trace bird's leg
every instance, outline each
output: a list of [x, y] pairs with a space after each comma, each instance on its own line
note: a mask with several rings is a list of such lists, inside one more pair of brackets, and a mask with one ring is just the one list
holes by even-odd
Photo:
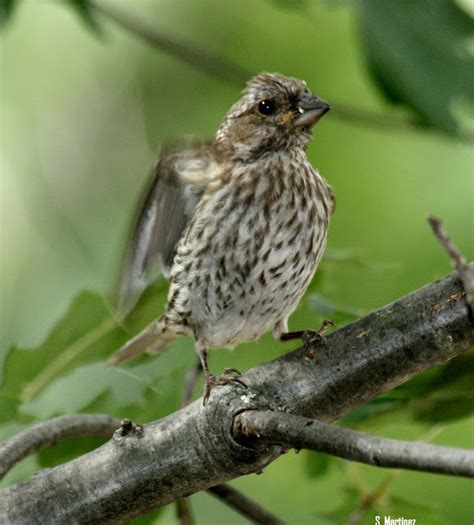
[[212, 379], [214, 376], [210, 373], [207, 361], [208, 353], [207, 349], [203, 348], [197, 348], [199, 358], [205, 375], [204, 380], [204, 386], [203, 405], [205, 405], [210, 395], [210, 392], [212, 388]]
[[203, 406], [207, 403], [212, 389], [216, 386], [230, 384], [239, 384], [247, 389], [247, 385], [237, 377], [242, 374], [237, 369], [233, 368], [225, 368], [223, 374], [218, 376], [213, 375], [210, 371], [207, 363], [208, 351], [207, 349], [198, 347], [197, 350], [205, 377], [204, 393], [203, 400]]
[[287, 332], [287, 324], [283, 321], [276, 325], [274, 332], [275, 337], [281, 341], [285, 341], [297, 339], [301, 339], [303, 342], [305, 347], [308, 347], [313, 342], [318, 341], [322, 344], [325, 344], [325, 338], [324, 336], [329, 326], [335, 327], [335, 323], [330, 320], [324, 320], [320, 329], [318, 330], [307, 330], [292, 332]]

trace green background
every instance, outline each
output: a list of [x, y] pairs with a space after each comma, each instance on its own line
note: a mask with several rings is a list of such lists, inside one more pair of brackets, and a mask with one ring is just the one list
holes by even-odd
[[[22, 1], [1, 33], [0, 165], [1, 175], [1, 362], [5, 361], [0, 398], [0, 439], [38, 420], [75, 411], [104, 412], [145, 422], [176, 410], [185, 369], [194, 361], [191, 340], [174, 341], [170, 351], [154, 360], [146, 357], [127, 371], [106, 371], [103, 362], [127, 337], [124, 330], [115, 329], [108, 302], [115, 283], [130, 220], [162, 139], [187, 135], [210, 138], [243, 87], [209, 76], [152, 47], [103, 17], [93, 15], [100, 31], [91, 30], [67, 1]], [[434, 25], [398, 10], [402, 28], [416, 22], [416, 31], [390, 33], [395, 15], [384, 11], [384, 2], [229, 0], [122, 0], [115, 3], [168, 35], [236, 62], [251, 72], [274, 71], [305, 79], [312, 90], [337, 108], [337, 101], [386, 114], [383, 127], [345, 120], [330, 112], [317, 126], [308, 156], [335, 189], [337, 205], [331, 226], [327, 256], [305, 300], [289, 322], [292, 329], [314, 327], [327, 315], [342, 324], [450, 272], [449, 261], [426, 225], [426, 213], [438, 214], [466, 257], [474, 259], [474, 183], [472, 142], [456, 139], [450, 118], [472, 129], [471, 103], [461, 89], [464, 69], [438, 70], [439, 62], [426, 60], [418, 45], [428, 36], [441, 45], [446, 64], [454, 64], [442, 40], [453, 42], [454, 35], [436, 33]], [[298, 456], [291, 452], [266, 469], [265, 474], [238, 479], [232, 483], [292, 524], [344, 523], [369, 490], [373, 490], [392, 473], [303, 452]], [[468, 409], [449, 409], [472, 402], [472, 361], [468, 356], [452, 373], [453, 381], [436, 389], [414, 382], [414, 388], [400, 389], [392, 408], [381, 414], [368, 411], [345, 423], [380, 435], [467, 447], [473, 445], [473, 418]], [[375, 514], [418, 518], [420, 524], [470, 524], [474, 517], [472, 484], [465, 480], [419, 473], [396, 472], [373, 509], [369, 509], [360, 523], [373, 524]], [[219, 351], [211, 356], [211, 369], [217, 372], [225, 366], [246, 369], [288, 351], [293, 345], [276, 344], [268, 334], [257, 343], [242, 345], [233, 353]], [[58, 463], [97, 444], [91, 440], [77, 441], [28, 459], [13, 470], [3, 484], [20, 480], [39, 467]], [[198, 523], [214, 524], [246, 522], [203, 492], [190, 498]], [[149, 292], [126, 328], [133, 331], [162, 310], [166, 287], [163, 282]], [[385, 43], [393, 51], [394, 75], [388, 55], [372, 67], [406, 104], [394, 106], [385, 99], [368, 65]], [[399, 118], [416, 113], [432, 126], [419, 130], [395, 125]], [[176, 523], [172, 506], [159, 513], [159, 523]], [[366, 34], [369, 22], [383, 38], [376, 44]], [[430, 0], [417, 1], [424, 9], [434, 8]], [[440, 84], [410, 81], [431, 79], [430, 73]], [[66, 351], [71, 357], [65, 365], [59, 357]], [[469, 2], [455, 4], [466, 13]], [[457, 21], [449, 19], [446, 27], [456, 27]]]

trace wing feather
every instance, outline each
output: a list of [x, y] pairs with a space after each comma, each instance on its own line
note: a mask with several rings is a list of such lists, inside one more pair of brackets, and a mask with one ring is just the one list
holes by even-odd
[[167, 277], [175, 255], [177, 245], [207, 185], [212, 169], [212, 163], [208, 146], [192, 150], [174, 151], [163, 157], [155, 165], [152, 181], [145, 193], [132, 233], [122, 273], [119, 293], [118, 316], [125, 317], [136, 303], [146, 287], [157, 274], [158, 269]]

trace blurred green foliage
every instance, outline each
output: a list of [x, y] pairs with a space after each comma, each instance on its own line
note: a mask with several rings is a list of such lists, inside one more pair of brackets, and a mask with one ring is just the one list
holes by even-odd
[[16, 0], [3, 0], [0, 4], [0, 27], [5, 25], [9, 20], [12, 16], [15, 8], [16, 6]]
[[383, 0], [362, 0], [360, 7], [361, 34], [364, 44], [367, 61], [373, 76], [390, 100], [406, 104], [415, 110], [425, 124], [455, 134], [459, 129], [456, 112], [456, 103], [474, 102], [474, 56], [471, 49], [474, 26], [473, 19], [451, 0], [400, 0], [394, 3]]
[[[160, 312], [167, 292], [164, 280], [151, 287], [124, 325], [115, 320], [109, 302], [131, 217], [159, 143], [170, 136], [210, 137], [243, 86], [225, 83], [143, 43], [137, 36], [118, 27], [86, 0], [48, 2], [3, 0], [0, 4], [1, 40], [1, 132], [2, 216], [1, 293], [0, 408], [0, 441], [40, 420], [71, 412], [102, 412], [146, 423], [177, 409], [185, 373], [195, 358], [190, 339], [175, 340], [168, 352], [155, 359], [147, 357], [118, 370], [105, 367], [106, 357]], [[438, 0], [334, 2], [319, 0], [110, 0], [180, 42], [213, 53], [249, 71], [273, 70], [305, 79], [316, 93], [336, 104], [338, 100], [357, 109], [369, 108], [386, 115], [383, 127], [331, 118], [330, 113], [318, 126], [308, 155], [335, 188], [337, 201], [326, 257], [290, 326], [297, 328], [316, 326], [327, 316], [341, 325], [449, 271], [448, 260], [425, 225], [427, 211], [442, 217], [450, 234], [468, 258], [474, 258], [474, 191], [473, 152], [465, 140], [472, 128], [472, 13], [466, 12], [467, 3]], [[260, 475], [237, 479], [233, 483], [292, 524], [345, 524], [370, 495], [378, 495], [362, 514], [360, 524], [374, 524], [376, 514], [417, 518], [419, 523], [469, 524], [473, 519], [469, 481], [409, 472], [391, 473], [303, 451], [286, 455]], [[473, 446], [473, 354], [468, 354], [418, 377], [343, 418], [340, 424], [389, 437], [428, 440], [454, 446]], [[267, 335], [255, 343], [242, 345], [232, 354], [221, 350], [211, 356], [211, 368], [217, 371], [226, 366], [246, 369], [291, 349]], [[56, 465], [95, 447], [100, 439], [71, 440], [19, 463], [2, 483], [6, 485], [28, 476], [38, 468]], [[243, 519], [203, 492], [191, 498], [199, 524], [244, 523]], [[139, 519], [135, 523], [176, 523], [172, 507]], [[419, 117], [427, 128], [422, 132], [394, 125], [398, 118]], [[401, 108], [378, 97], [380, 89]]]
[[70, 5], [76, 12], [85, 24], [87, 26], [95, 32], [100, 34], [101, 30], [100, 24], [96, 18], [94, 8], [88, 0], [63, 0], [65, 3]]

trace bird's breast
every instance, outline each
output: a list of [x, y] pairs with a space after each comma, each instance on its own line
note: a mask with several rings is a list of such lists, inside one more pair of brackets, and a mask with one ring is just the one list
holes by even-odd
[[172, 274], [172, 282], [186, 290], [191, 322], [202, 332], [210, 347], [232, 345], [244, 340], [254, 339], [274, 325], [278, 319], [291, 313], [296, 306], [309, 283], [325, 247], [329, 215], [328, 207], [324, 200], [322, 180], [310, 166], [297, 166], [289, 162], [272, 171], [263, 164], [258, 171], [238, 173], [202, 200], [185, 236], [185, 241], [179, 246]]

